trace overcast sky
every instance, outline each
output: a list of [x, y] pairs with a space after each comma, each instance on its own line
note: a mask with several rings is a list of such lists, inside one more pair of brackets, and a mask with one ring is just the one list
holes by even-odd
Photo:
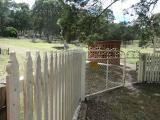
[[[118, 2], [114, 4], [111, 8], [113, 10], [115, 18], [116, 19], [115, 22], [126, 21], [132, 21], [132, 20], [136, 18], [134, 17], [132, 17], [128, 15], [124, 16], [123, 14], [123, 10], [129, 8], [134, 4], [135, 4], [139, 1], [141, 0], [124, 0], [124, 2]], [[19, 3], [21, 2], [25, 2], [29, 4], [31, 6], [34, 4], [35, 0], [14, 0]], [[111, 0], [101, 0], [103, 4], [103, 6], [104, 8], [109, 5], [109, 4]], [[160, 0], [157, 4], [157, 6], [155, 8], [154, 13], [156, 13], [160, 12]]]

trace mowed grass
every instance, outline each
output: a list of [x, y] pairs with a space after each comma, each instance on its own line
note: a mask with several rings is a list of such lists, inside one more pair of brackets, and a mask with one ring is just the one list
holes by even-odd
[[[20, 70], [21, 72], [24, 71], [24, 65], [23, 67], [24, 63], [26, 54], [26, 51], [31, 51], [35, 56], [35, 51], [40, 51], [42, 53], [46, 51], [54, 51], [59, 50], [55, 48], [62, 48], [62, 50], [64, 46], [63, 41], [61, 41], [58, 43], [48, 43], [45, 41], [40, 40], [36, 40], [35, 44], [31, 39], [23, 39], [7, 38], [0, 38], [0, 48], [10, 48], [10, 49], [15, 51], [16, 53], [17, 58], [20, 65]], [[5, 67], [7, 63], [8, 59], [8, 56], [6, 55], [0, 55], [0, 76], [3, 76], [5, 72]], [[69, 49], [76, 49], [76, 46], [73, 44], [69, 44]]]
[[[126, 63], [130, 64], [134, 64], [134, 66], [139, 59], [138, 54], [141, 53], [139, 54], [144, 53], [153, 53], [153, 48], [149, 47], [145, 48], [141, 47], [139, 47], [139, 40], [135, 40], [134, 39], [133, 44], [127, 45], [126, 46], [122, 45], [121, 47], [121, 51], [123, 51], [126, 55]], [[124, 61], [122, 58], [121, 61], [122, 65], [124, 62]], [[135, 53], [132, 52], [135, 51]]]
[[0, 76], [3, 76], [4, 78], [5, 70], [5, 65], [7, 64], [8, 56], [6, 55], [0, 55]]
[[125, 52], [126, 53], [129, 51], [134, 51], [132, 50], [136, 51], [139, 51], [141, 53], [153, 53], [153, 48], [149, 47], [145, 48], [141, 47], [139, 47], [139, 40], [134, 40], [132, 44], [126, 45], [126, 47], [123, 45], [121, 46], [121, 50]]
[[[37, 39], [35, 43], [33, 43], [31, 39], [24, 39], [6, 38], [0, 38], [0, 47], [8, 47], [14, 49], [15, 53], [16, 52], [19, 63], [23, 65], [24, 60], [25, 56], [25, 52], [29, 50], [34, 52], [34, 54], [36, 50], [39, 50], [40, 52], [49, 51], [53, 51], [58, 50], [55, 48], [63, 48], [63, 44], [62, 40], [61, 43], [47, 43], [46, 41], [38, 40]], [[121, 49], [123, 51], [126, 53], [131, 50], [136, 50], [141, 52], [142, 53], [151, 53], [153, 52], [153, 48], [144, 48], [138, 47], [138, 40], [136, 40], [130, 45], [125, 46], [127, 47], [122, 46]], [[0, 56], [0, 62], [1, 68], [0, 66], [0, 71], [2, 71], [0, 75], [0, 77], [3, 71], [4, 73], [4, 68], [8, 60], [8, 57], [2, 56]], [[134, 64], [138, 61], [138, 57], [137, 59], [132, 58], [134, 59], [127, 59], [126, 62], [130, 64]], [[69, 48], [71, 49], [75, 49], [78, 47], [73, 44], [69, 44]], [[86, 45], [82, 45], [85, 47], [82, 47], [84, 51], [88, 52]], [[122, 64], [124, 63], [122, 58]], [[22, 69], [24, 68], [19, 68]]]
[[[7, 38], [0, 38], [0, 46], [6, 45], [5, 46], [9, 45], [18, 47], [29, 48], [32, 50], [32, 49], [45, 50], [51, 50], [49, 51], [54, 50], [56, 50], [55, 47], [63, 47], [63, 42], [61, 43], [48, 43], [45, 41], [40, 40], [36, 40], [35, 44], [34, 41], [33, 43], [31, 39], [23, 39]], [[69, 44], [69, 47], [72, 48], [76, 48], [76, 46], [72, 44]]]

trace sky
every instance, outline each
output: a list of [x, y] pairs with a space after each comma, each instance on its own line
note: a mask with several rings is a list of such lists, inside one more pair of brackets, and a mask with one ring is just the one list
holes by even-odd
[[13, 0], [18, 3], [24, 3], [22, 2], [27, 3], [31, 6], [30, 7], [34, 4], [35, 0]]
[[[121, 1], [114, 3], [116, 4], [112, 5], [110, 9], [114, 10], [113, 11], [113, 13], [115, 17], [115, 22], [117, 23], [123, 21], [131, 21], [135, 19], [137, 17], [133, 16], [132, 17], [129, 15], [125, 15], [124, 17], [123, 12], [124, 14], [123, 10], [129, 8], [134, 4], [135, 4], [141, 0], [123, 0], [123, 2], [119, 2]], [[23, 2], [27, 3], [31, 6], [30, 7], [34, 4], [35, 0], [16, 0], [14, 1], [18, 3]], [[103, 8], [104, 8], [109, 5], [109, 4], [111, 0], [101, 0], [102, 4], [103, 4]], [[157, 5], [154, 10], [153, 13], [157, 13], [160, 12], [160, 0], [157, 4]]]

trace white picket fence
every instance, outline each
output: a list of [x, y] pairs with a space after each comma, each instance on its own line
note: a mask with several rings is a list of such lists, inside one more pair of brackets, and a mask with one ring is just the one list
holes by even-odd
[[160, 83], [160, 53], [156, 53], [152, 54], [142, 54], [140, 58], [139, 64], [138, 77], [138, 81], [140, 82], [155, 83]]
[[[57, 52], [45, 53], [42, 60], [39, 52], [36, 53], [36, 57], [34, 63], [30, 52], [26, 52], [26, 62], [24, 63], [25, 69], [23, 85], [24, 101], [24, 110], [23, 108], [24, 115], [23, 120], [72, 120], [75, 111], [78, 106], [85, 98], [85, 53], [79, 50], [74, 51], [69, 51]], [[6, 81], [7, 79], [7, 120], [20, 120], [20, 85], [19, 76], [20, 78], [19, 71], [19, 66], [16, 55], [13, 51], [10, 55], [8, 64], [6, 68], [7, 74]]]

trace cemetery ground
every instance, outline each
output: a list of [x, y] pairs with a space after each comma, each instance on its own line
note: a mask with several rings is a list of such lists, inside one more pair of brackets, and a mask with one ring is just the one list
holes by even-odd
[[[84, 103], [83, 104], [80, 113], [79, 120], [157, 120], [160, 116], [160, 86], [155, 84], [136, 84], [138, 85], [127, 86], [113, 90], [114, 91], [105, 92], [101, 94], [93, 96], [94, 97], [88, 97]], [[18, 61], [20, 61], [20, 64], [23, 64], [25, 59], [25, 51], [31, 51], [35, 53], [38, 49], [40, 52], [51, 51], [55, 51], [55, 50], [63, 48], [63, 43], [47, 43], [43, 41], [39, 41], [39, 40], [35, 43], [31, 42], [33, 41], [29, 39], [16, 39], [4, 38], [0, 38], [0, 47], [5, 48], [10, 48], [10, 50], [14, 50], [17, 54]], [[139, 50], [142, 52], [152, 52], [154, 48], [142, 48], [138, 47], [138, 42], [136, 41], [131, 45], [129, 45], [125, 48], [124, 46], [120, 49], [126, 52], [130, 49], [134, 49]], [[5, 74], [5, 64], [6, 66], [8, 60], [8, 56], [4, 55], [0, 57], [0, 72], [1, 70], [0, 76]], [[90, 81], [86, 81], [89, 85], [90, 89], [86, 88], [87, 92], [88, 93], [95, 92], [99, 90], [103, 89], [104, 86], [102, 84], [102, 89], [101, 87], [97, 89], [94, 84], [98, 84], [99, 83], [94, 83]], [[76, 48], [76, 45], [70, 44], [69, 45], [70, 49], [72, 49]], [[131, 64], [135, 64], [136, 60], [129, 60], [131, 61], [126, 61]], [[83, 47], [83, 48], [87, 53], [87, 47]], [[23, 71], [24, 68], [20, 68], [20, 71]], [[114, 78], [114, 75], [109, 77]], [[131, 74], [130, 75], [134, 77], [131, 72]], [[115, 79], [120, 78], [119, 76]], [[97, 81], [95, 82], [99, 82], [101, 81]], [[100, 85], [98, 86], [101, 86], [101, 82]]]
[[80, 112], [79, 120], [158, 120], [160, 117], [160, 85], [158, 84], [138, 84], [136, 85], [131, 86], [133, 87], [128, 86], [120, 88], [107, 92], [105, 92], [95, 96], [87, 98], [87, 99], [82, 105]]
[[[31, 39], [22, 39], [6, 38], [0, 38], [0, 48], [8, 49], [9, 47], [10, 51], [15, 51], [17, 55], [17, 58], [20, 63], [20, 64], [24, 64], [23, 63], [25, 59], [25, 53], [26, 51], [30, 51], [34, 53], [34, 55], [36, 51], [40, 51], [40, 53], [42, 53], [46, 51], [54, 51], [58, 50], [63, 49], [63, 43], [51, 43], [51, 44], [41, 40], [36, 40], [35, 44]], [[4, 75], [5, 71], [5, 66], [7, 63], [8, 59], [8, 55], [0, 55], [0, 76]], [[76, 48], [76, 46], [72, 44], [69, 44], [69, 48], [72, 49]], [[19, 71], [23, 71], [23, 68], [19, 68], [22, 69]]]

